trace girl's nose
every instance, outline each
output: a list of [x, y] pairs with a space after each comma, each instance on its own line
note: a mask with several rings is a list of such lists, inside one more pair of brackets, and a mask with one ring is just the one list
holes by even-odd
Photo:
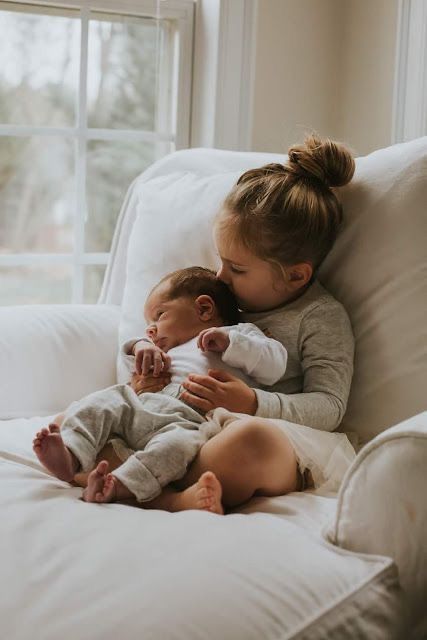
[[224, 267], [222, 265], [217, 272], [216, 275], [218, 279], [222, 281], [226, 284], [228, 284], [228, 283]]

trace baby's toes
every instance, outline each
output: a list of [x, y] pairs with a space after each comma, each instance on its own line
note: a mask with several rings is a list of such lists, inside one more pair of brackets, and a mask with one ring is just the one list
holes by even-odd
[[49, 424], [49, 429], [50, 433], [59, 433], [60, 431], [60, 427], [56, 424], [53, 423]]

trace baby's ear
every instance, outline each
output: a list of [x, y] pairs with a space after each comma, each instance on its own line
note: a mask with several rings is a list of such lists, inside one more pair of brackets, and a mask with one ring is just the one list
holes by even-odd
[[197, 312], [200, 320], [205, 322], [211, 320], [215, 314], [216, 310], [215, 304], [210, 295], [202, 294], [196, 298], [195, 303]]

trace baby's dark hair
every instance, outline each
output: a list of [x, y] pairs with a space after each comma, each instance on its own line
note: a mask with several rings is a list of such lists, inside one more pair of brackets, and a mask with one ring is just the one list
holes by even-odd
[[193, 297], [196, 298], [201, 295], [209, 295], [215, 303], [219, 315], [225, 325], [231, 325], [238, 324], [240, 320], [240, 313], [237, 302], [233, 294], [224, 282], [218, 279], [215, 272], [210, 269], [198, 266], [183, 268], [170, 273], [163, 277], [153, 290], [166, 281], [169, 283], [169, 289], [166, 295], [168, 299], [174, 299], [183, 296]]
[[284, 164], [274, 163], [246, 171], [239, 179], [226, 198], [222, 210], [216, 220], [216, 227], [231, 244], [240, 243], [260, 258], [281, 265], [292, 265], [301, 262], [310, 262], [315, 272], [331, 249], [337, 236], [343, 216], [342, 206], [334, 189], [348, 183], [353, 177], [355, 166], [353, 155], [343, 144], [313, 134], [306, 137], [304, 144], [289, 147], [288, 159]]

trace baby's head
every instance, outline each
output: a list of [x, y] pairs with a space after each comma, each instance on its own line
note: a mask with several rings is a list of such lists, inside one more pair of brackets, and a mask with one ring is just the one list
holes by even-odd
[[217, 326], [238, 324], [239, 320], [239, 312], [236, 300], [226, 285], [217, 278], [215, 272], [205, 268], [196, 266], [178, 270], [167, 275], [151, 290], [144, 307], [144, 315], [148, 325], [146, 332], [149, 338], [165, 352], [174, 347], [184, 343], [195, 337], [204, 329]]

